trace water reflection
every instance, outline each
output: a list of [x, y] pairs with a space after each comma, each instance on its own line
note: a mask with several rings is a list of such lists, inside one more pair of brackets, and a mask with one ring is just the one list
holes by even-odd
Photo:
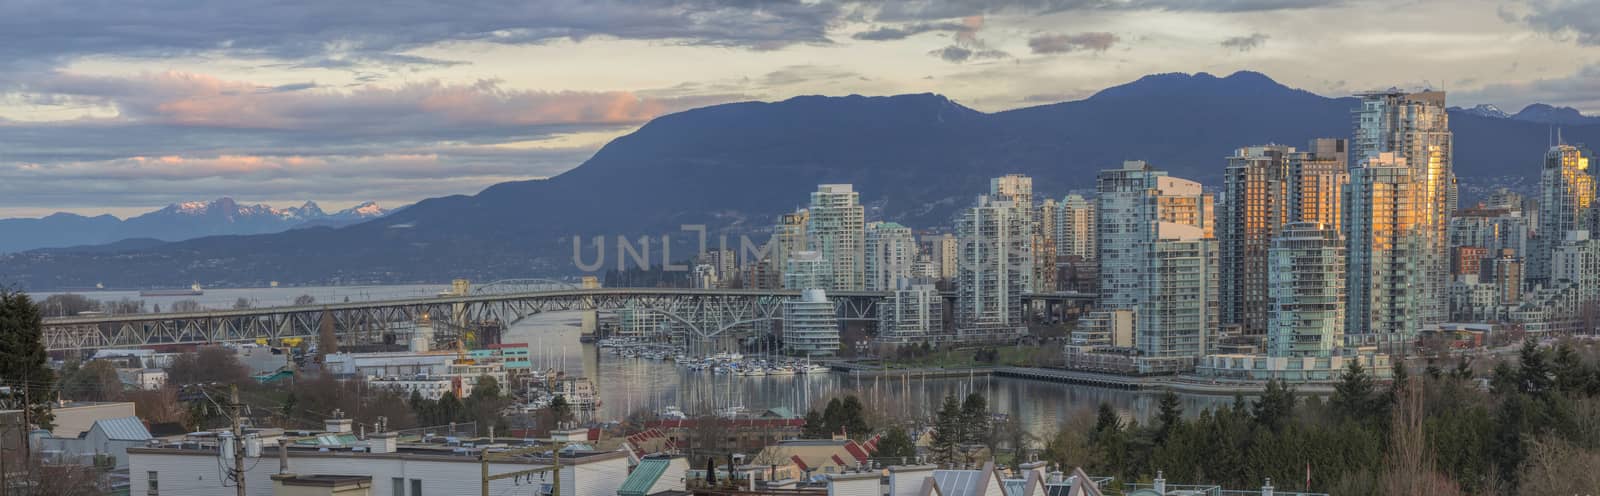
[[[1050, 432], [1073, 415], [1094, 415], [1100, 403], [1108, 403], [1125, 418], [1145, 422], [1157, 408], [1157, 394], [1014, 379], [983, 377], [929, 379], [911, 375], [892, 377], [860, 377], [842, 374], [746, 377], [691, 371], [675, 366], [672, 362], [620, 357], [580, 342], [577, 313], [539, 315], [516, 325], [503, 337], [506, 342], [529, 342], [535, 364], [561, 368], [594, 379], [603, 403], [596, 412], [599, 419], [620, 419], [632, 412], [655, 412], [672, 405], [691, 413], [737, 406], [756, 413], [769, 408], [787, 408], [799, 414], [836, 394], [855, 393], [870, 411], [893, 417], [930, 418], [946, 394], [962, 396], [973, 391], [985, 394], [994, 412], [1011, 415], [1036, 436]], [[1202, 409], [1231, 403], [1231, 398], [1180, 396], [1187, 412], [1194, 415]]]

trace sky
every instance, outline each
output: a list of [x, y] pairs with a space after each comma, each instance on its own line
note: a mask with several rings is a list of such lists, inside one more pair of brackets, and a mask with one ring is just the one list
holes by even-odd
[[405, 0], [234, 0], [222, 3], [169, 0], [0, 0], [0, 217], [42, 216], [58, 211], [129, 216], [176, 202], [222, 197], [287, 206], [314, 199], [330, 210], [370, 200], [394, 206], [436, 196], [474, 193], [493, 183], [554, 176], [581, 163], [603, 144], [662, 114], [718, 103], [809, 95], [939, 93], [978, 110], [993, 111], [1084, 98], [1101, 89], [1154, 73], [1259, 71], [1287, 85], [1331, 96], [1386, 87], [1445, 89], [1452, 105], [1493, 104], [1511, 113], [1536, 101], [1600, 114], [1600, 0], [954, 0], [488, 0], [452, 2]]

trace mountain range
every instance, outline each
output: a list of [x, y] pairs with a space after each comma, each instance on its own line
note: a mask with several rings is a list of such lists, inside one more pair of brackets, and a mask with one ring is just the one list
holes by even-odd
[[[57, 248], [101, 245], [131, 239], [158, 241], [178, 241], [214, 235], [241, 235], [274, 233], [296, 228], [319, 226], [342, 226], [388, 215], [389, 211], [371, 201], [329, 214], [311, 200], [298, 207], [276, 208], [262, 204], [241, 204], [230, 198], [224, 197], [215, 200], [175, 203], [158, 210], [125, 219], [107, 215], [90, 217], [62, 212], [39, 218], [22, 218], [0, 219], [0, 253], [23, 251], [41, 248]], [[146, 248], [154, 245], [134, 243], [137, 247]]]
[[[616, 236], [674, 236], [671, 260], [686, 259], [694, 246], [678, 244], [698, 234], [679, 230], [681, 225], [706, 224], [714, 244], [717, 234], [764, 233], [781, 213], [803, 206], [818, 183], [854, 183], [871, 219], [891, 220], [919, 228], [950, 226], [953, 215], [987, 190], [989, 178], [1009, 173], [1032, 175], [1037, 198], [1092, 190], [1096, 172], [1134, 158], [1177, 175], [1219, 187], [1226, 157], [1237, 147], [1267, 143], [1300, 145], [1315, 137], [1348, 137], [1356, 98], [1328, 97], [1284, 86], [1257, 72], [1240, 72], [1222, 78], [1208, 74], [1157, 74], [1101, 91], [1085, 99], [992, 113], [978, 112], [937, 94], [884, 96], [798, 97], [778, 102], [744, 102], [710, 106], [662, 116], [607, 144], [581, 165], [550, 179], [500, 183], [475, 194], [428, 199], [379, 219], [338, 228], [316, 227], [255, 236], [220, 236], [106, 251], [39, 251], [0, 256], [0, 274], [29, 289], [92, 286], [173, 286], [197, 281], [208, 286], [250, 286], [273, 280], [299, 284], [437, 282], [460, 276], [476, 280], [575, 274], [573, 237], [604, 236], [607, 267], [616, 268]], [[1536, 184], [1543, 154], [1549, 145], [1551, 123], [1458, 110], [1451, 113], [1457, 174], [1462, 178], [1462, 196], [1469, 200], [1501, 186], [1526, 191]], [[1563, 125], [1567, 141], [1600, 143], [1600, 124]], [[658, 265], [663, 257], [658, 243], [647, 256]], [[593, 262], [593, 252], [586, 247], [584, 261]]]

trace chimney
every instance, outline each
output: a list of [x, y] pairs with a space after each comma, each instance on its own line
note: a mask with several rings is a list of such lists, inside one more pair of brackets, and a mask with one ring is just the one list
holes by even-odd
[[329, 433], [352, 433], [352, 420], [343, 418], [330, 418], [325, 420], [325, 431]]
[[368, 448], [371, 453], [394, 453], [397, 449], [397, 434], [393, 432], [381, 432], [372, 434], [368, 439]]
[[1166, 494], [1166, 482], [1163, 471], [1159, 470], [1158, 471], [1157, 475], [1153, 482], [1153, 487], [1154, 491], [1160, 494]]
[[285, 438], [279, 438], [278, 443], [279, 474], [289, 474], [289, 465], [288, 448], [290, 441]]
[[1262, 496], [1274, 496], [1274, 488], [1271, 481], [1270, 477], [1266, 479], [1261, 492]]

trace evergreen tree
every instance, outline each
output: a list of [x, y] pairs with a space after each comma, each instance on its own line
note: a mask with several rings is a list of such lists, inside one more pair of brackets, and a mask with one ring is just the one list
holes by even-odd
[[840, 403], [840, 424], [835, 429], [857, 439], [863, 439], [871, 430], [865, 419], [864, 406], [855, 395], [848, 395]]
[[1170, 438], [1172, 431], [1183, 423], [1182, 413], [1183, 409], [1178, 397], [1172, 390], [1166, 390], [1159, 401], [1158, 428], [1155, 440], [1159, 444], [1165, 444]]
[[1329, 402], [1335, 413], [1343, 418], [1360, 420], [1367, 419], [1372, 412], [1370, 410], [1374, 388], [1372, 379], [1358, 362], [1352, 360], [1341, 376], [1340, 382], [1335, 385], [1335, 390]]
[[1555, 389], [1563, 393], [1570, 394], [1583, 392], [1589, 381], [1590, 375], [1581, 358], [1570, 344], [1563, 342], [1556, 347], [1554, 357], [1552, 361], [1555, 378]]
[[48, 358], [42, 342], [42, 313], [26, 293], [0, 288], [0, 384], [11, 387], [12, 394], [18, 402], [27, 401], [25, 415], [29, 423], [48, 429], [54, 426], [51, 406], [55, 398], [53, 393], [56, 377], [53, 370], [48, 367]]
[[960, 419], [962, 434], [963, 443], [992, 445], [989, 439], [991, 419], [985, 398], [977, 393], [970, 393], [961, 404]]
[[807, 412], [801, 437], [805, 439], [825, 439], [829, 438], [828, 429], [822, 415], [813, 408]]
[[876, 456], [883, 459], [885, 464], [908, 464], [915, 462], [916, 452], [915, 444], [905, 429], [898, 427], [890, 427], [878, 444]]
[[446, 393], [441, 396], [437, 403], [438, 424], [443, 424], [451, 422], [455, 422], [461, 419], [464, 409], [462, 403], [454, 394]]
[[841, 427], [846, 423], [844, 409], [841, 400], [837, 397], [830, 400], [825, 407], [823, 414], [824, 425], [828, 436], [839, 434]]
[[954, 466], [960, 461], [961, 446], [963, 434], [961, 423], [962, 414], [960, 402], [954, 394], [947, 395], [941, 408], [937, 413], [930, 448], [930, 452], [935, 462], [946, 467]]
[[558, 425], [573, 420], [572, 406], [568, 402], [563, 395], [557, 395], [551, 399], [547, 407], [551, 413], [553, 421]]
[[1271, 379], [1267, 382], [1263, 394], [1254, 404], [1253, 416], [1257, 425], [1261, 426], [1275, 432], [1280, 431], [1288, 421], [1293, 412], [1295, 402], [1293, 390], [1286, 387], [1279, 380]]
[[1518, 377], [1519, 390], [1524, 393], [1539, 395], [1548, 392], [1551, 387], [1551, 371], [1545, 360], [1545, 353], [1538, 348], [1536, 341], [1532, 338], [1527, 338], [1519, 354], [1519, 363], [1520, 367]]

